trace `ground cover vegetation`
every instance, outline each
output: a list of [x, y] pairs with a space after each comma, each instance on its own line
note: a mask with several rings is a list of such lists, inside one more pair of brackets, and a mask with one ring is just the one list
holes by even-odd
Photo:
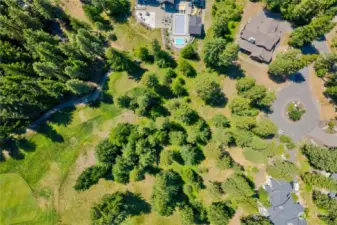
[[296, 103], [296, 106], [295, 103], [289, 103], [287, 107], [287, 114], [289, 118], [293, 121], [299, 121], [303, 115], [306, 111], [300, 103]]

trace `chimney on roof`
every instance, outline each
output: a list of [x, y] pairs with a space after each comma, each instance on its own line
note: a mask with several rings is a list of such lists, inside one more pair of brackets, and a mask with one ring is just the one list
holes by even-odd
[[251, 44], [255, 44], [256, 39], [254, 37], [250, 37], [248, 40], [248, 42], [253, 43]]

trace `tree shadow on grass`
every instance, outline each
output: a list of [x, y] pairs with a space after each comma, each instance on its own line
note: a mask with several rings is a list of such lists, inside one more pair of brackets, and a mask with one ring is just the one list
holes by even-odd
[[50, 124], [47, 123], [42, 126], [40, 126], [37, 130], [37, 132], [46, 137], [50, 139], [54, 142], [64, 142], [64, 138], [58, 133], [57, 132]]
[[27, 152], [31, 152], [35, 151], [36, 147], [36, 144], [33, 142], [25, 138], [20, 138], [22, 139], [19, 139], [17, 143], [18, 143], [18, 147], [24, 151]]
[[142, 75], [148, 70], [141, 67], [141, 66], [137, 64], [131, 71], [128, 71], [129, 78], [134, 80], [136, 81], [140, 81], [140, 80], [142, 76]]
[[220, 93], [216, 93], [218, 94], [212, 98], [212, 101], [209, 101], [205, 103], [209, 105], [210, 105], [210, 106], [218, 108], [222, 108], [226, 106], [228, 101], [227, 97], [221, 92]]
[[[25, 158], [25, 155], [20, 151], [19, 147], [18, 140], [13, 138], [10, 138], [4, 145], [3, 143], [2, 149], [7, 150], [10, 157], [16, 160], [21, 160]], [[3, 159], [5, 159], [4, 155], [2, 155], [3, 157]]]
[[68, 107], [61, 110], [57, 113], [52, 116], [51, 119], [52, 123], [55, 124], [60, 125], [64, 125], [64, 126], [68, 125], [72, 122], [73, 118], [73, 114], [76, 108], [73, 106], [69, 107]]
[[144, 200], [140, 194], [135, 194], [131, 192], [126, 192], [125, 199], [126, 204], [133, 207], [130, 207], [129, 209], [129, 213], [133, 216], [139, 215], [142, 213], [143, 213], [147, 214], [151, 212], [151, 205]]
[[217, 73], [221, 74], [225, 74], [227, 76], [231, 79], [239, 79], [243, 77], [245, 77], [244, 70], [238, 65], [234, 64], [227, 67], [223, 67], [213, 68]]

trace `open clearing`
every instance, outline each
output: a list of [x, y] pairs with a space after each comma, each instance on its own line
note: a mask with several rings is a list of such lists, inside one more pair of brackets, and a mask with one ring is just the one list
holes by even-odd
[[0, 191], [1, 195], [0, 200], [0, 224], [10, 224], [23, 223], [32, 220], [36, 215], [38, 208], [37, 203], [30, 188], [23, 178], [16, 174], [8, 173], [10, 174], [0, 174]]

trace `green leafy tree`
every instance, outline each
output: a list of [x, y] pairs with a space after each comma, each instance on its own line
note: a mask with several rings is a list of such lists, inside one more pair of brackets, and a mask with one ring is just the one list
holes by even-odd
[[90, 92], [94, 89], [93, 86], [92, 86], [87, 83], [77, 79], [70, 79], [72, 80], [68, 80], [66, 83], [67, 88], [72, 92], [77, 95], [81, 95], [86, 94]]
[[335, 173], [337, 172], [337, 166], [336, 162], [337, 158], [337, 150], [335, 149], [330, 149], [323, 147], [310, 144], [305, 144], [301, 147], [301, 151], [308, 159], [310, 164], [316, 169], [322, 170], [330, 172]]
[[309, 44], [313, 41], [319, 38], [330, 31], [334, 26], [335, 25], [332, 21], [332, 18], [329, 16], [322, 16], [314, 18], [313, 19], [310, 24], [309, 24], [305, 26], [296, 28], [292, 33], [289, 40], [289, 44], [296, 47], [301, 47], [307, 44]]
[[308, 56], [302, 55], [300, 50], [296, 49], [290, 49], [283, 53], [281, 53], [277, 54], [276, 58], [269, 66], [269, 73], [275, 76], [281, 76], [286, 77], [293, 74], [306, 66], [312, 62], [312, 57]]
[[241, 175], [236, 175], [238, 174], [234, 175], [225, 180], [222, 184], [222, 188], [224, 192], [230, 195], [235, 198], [244, 198], [252, 196], [255, 193], [245, 177]]
[[108, 170], [107, 167], [101, 166], [91, 166], [82, 172], [80, 176], [77, 179], [74, 188], [77, 191], [81, 191], [89, 189], [92, 185], [97, 184], [100, 178], [102, 178], [106, 175]]
[[67, 78], [60, 69], [59, 67], [51, 62], [35, 62], [33, 65], [34, 70], [39, 76], [44, 77], [51, 79], [55, 79], [63, 81], [67, 79]]
[[117, 156], [121, 154], [121, 150], [120, 147], [117, 146], [110, 143], [108, 139], [103, 139], [96, 147], [96, 155], [98, 159], [98, 161], [104, 163], [108, 164], [112, 164], [114, 163]]
[[256, 128], [256, 118], [254, 117], [245, 116], [242, 116], [238, 117], [234, 117], [235, 127], [240, 128], [238, 129], [248, 130], [252, 130], [255, 126]]
[[195, 165], [200, 163], [200, 162], [203, 158], [204, 157], [202, 151], [197, 147], [189, 145], [186, 145], [182, 147], [181, 146], [180, 153], [185, 165]]
[[261, 216], [252, 215], [252, 216], [245, 217], [241, 218], [241, 225], [272, 225], [271, 221], [268, 218]]
[[321, 174], [311, 173], [305, 173], [301, 175], [301, 177], [304, 182], [305, 183], [316, 188], [322, 188], [327, 189], [331, 191], [337, 191], [337, 181], [325, 176]]
[[253, 134], [251, 132], [243, 130], [235, 130], [234, 135], [235, 142], [237, 146], [244, 147], [249, 146], [252, 141], [253, 137]]
[[189, 108], [187, 104], [181, 101], [177, 100], [172, 102], [171, 103], [169, 106], [171, 111], [172, 111], [174, 118], [181, 122], [186, 124], [189, 125], [193, 124], [196, 120], [197, 115], [196, 112]]
[[135, 51], [135, 53], [136, 57], [140, 59], [145, 62], [147, 62], [151, 61], [151, 56], [148, 49], [145, 47], [138, 47]]
[[196, 75], [196, 72], [192, 65], [186, 60], [184, 59], [180, 59], [178, 63], [178, 68], [182, 73], [184, 75], [190, 77], [192, 77]]
[[271, 120], [267, 119], [261, 119], [257, 124], [257, 125], [253, 130], [254, 133], [259, 136], [265, 138], [269, 138], [275, 136], [277, 133], [278, 128], [277, 127]]
[[226, 48], [227, 42], [226, 40], [219, 38], [217, 38], [210, 41], [206, 42], [203, 50], [204, 52], [204, 60], [205, 64], [209, 67], [217, 67], [219, 66], [220, 56], [221, 54], [224, 50]]
[[175, 152], [171, 150], [164, 150], [166, 151], [162, 151], [160, 155], [160, 164], [164, 166], [168, 166], [172, 165], [175, 160], [176, 156]]
[[121, 123], [116, 126], [118, 127], [113, 128], [109, 136], [109, 141], [113, 144], [121, 147], [127, 144], [129, 135], [130, 135], [134, 127], [133, 126], [133, 125], [126, 123]]
[[335, 71], [335, 66], [337, 62], [337, 54], [333, 53], [325, 53], [319, 55], [314, 65], [315, 70], [318, 77], [324, 78], [328, 78], [333, 75], [333, 74]]
[[284, 161], [276, 160], [273, 165], [268, 165], [267, 168], [267, 173], [271, 176], [277, 179], [281, 179], [284, 180], [289, 181], [293, 180], [294, 176], [296, 176], [298, 172], [298, 170], [296, 166], [292, 163], [287, 161]]
[[187, 134], [182, 131], [172, 131], [169, 133], [170, 143], [173, 145], [181, 146], [182, 145], [186, 142]]
[[182, 207], [179, 211], [182, 224], [185, 225], [190, 225], [194, 224], [194, 213], [192, 208], [186, 205], [187, 206]]
[[93, 225], [100, 225], [104, 224], [117, 225], [122, 224], [127, 218], [138, 215], [142, 213], [149, 213], [150, 207], [148, 203], [139, 196], [141, 195], [134, 194], [130, 192], [119, 192], [119, 191], [112, 194], [107, 194], [103, 196], [99, 203], [95, 203], [90, 210], [91, 217], [91, 221]]
[[214, 19], [213, 23], [213, 27], [214, 37], [219, 38], [223, 38], [227, 34], [229, 30], [228, 26], [229, 22], [229, 20], [228, 16], [223, 15], [219, 14]]
[[104, 51], [103, 49], [104, 45], [103, 41], [96, 35], [92, 33], [87, 30], [83, 29], [79, 29], [76, 36], [76, 42], [81, 52], [89, 58], [94, 58], [100, 56], [101, 56]]
[[326, 194], [321, 193], [320, 191], [316, 191], [314, 190], [312, 194], [312, 197], [313, 201], [318, 208], [328, 211], [331, 215], [335, 214], [335, 213], [337, 209], [337, 200], [333, 198], [331, 198]]
[[230, 220], [233, 216], [234, 214], [234, 210], [228, 206], [225, 202], [215, 202], [211, 204], [211, 205], [208, 209], [208, 218], [211, 224], [216, 225], [224, 225], [228, 224]]
[[107, 49], [106, 48], [105, 54], [107, 61], [111, 67], [113, 69], [117, 71], [125, 71], [132, 72], [135, 68], [136, 67], [132, 60], [125, 54], [116, 50], [116, 49], [113, 48], [111, 47]]
[[180, 54], [182, 58], [189, 59], [198, 59], [198, 54], [196, 50], [194, 48], [192, 44], [188, 44], [181, 50]]
[[119, 183], [124, 184], [128, 183], [130, 178], [129, 174], [133, 168], [132, 167], [131, 162], [127, 159], [121, 156], [117, 156], [115, 160], [115, 163], [112, 168], [112, 173], [114, 180], [115, 181]]
[[169, 84], [171, 84], [173, 80], [173, 77], [174, 79], [177, 75], [175, 71], [172, 68], [168, 68], [163, 75], [161, 81], [163, 85], [169, 86]]
[[160, 215], [164, 216], [168, 216], [172, 214], [177, 204], [180, 200], [179, 195], [182, 190], [181, 183], [181, 179], [177, 173], [171, 170], [165, 170], [156, 175], [155, 185], [154, 183], [153, 188], [152, 195], [151, 197], [153, 210]]
[[205, 75], [199, 75], [195, 83], [195, 86], [197, 94], [206, 104], [213, 105], [219, 105], [225, 101], [225, 97], [223, 93], [219, 84], [213, 79], [209, 76]]
[[112, 17], [117, 17], [123, 15], [127, 15], [130, 11], [130, 2], [126, 0], [100, 0], [108, 15]]
[[240, 48], [238, 44], [234, 43], [230, 43], [226, 45], [226, 47], [222, 53], [220, 54], [219, 59], [219, 66], [224, 67], [228, 67], [234, 64], [234, 62], [238, 59], [238, 55]]
[[211, 121], [214, 126], [218, 128], [226, 128], [230, 127], [230, 122], [228, 118], [222, 114], [215, 114], [217, 115], [213, 116], [212, 121]]
[[240, 93], [243, 93], [254, 87], [256, 85], [256, 81], [255, 78], [251, 77], [245, 77], [240, 79], [239, 79], [236, 84], [236, 89], [240, 95]]
[[158, 88], [159, 84], [159, 81], [157, 77], [154, 73], [150, 72], [145, 73], [142, 77], [141, 82], [141, 83], [148, 88], [154, 89]]
[[229, 102], [229, 107], [231, 110], [232, 114], [240, 116], [255, 116], [258, 114], [258, 110], [251, 108], [250, 103], [251, 103], [249, 99], [241, 98], [243, 97], [236, 97]]
[[187, 92], [184, 86], [185, 85], [185, 81], [180, 77], [178, 77], [174, 79], [172, 83], [171, 88], [173, 94], [179, 96], [185, 95]]

